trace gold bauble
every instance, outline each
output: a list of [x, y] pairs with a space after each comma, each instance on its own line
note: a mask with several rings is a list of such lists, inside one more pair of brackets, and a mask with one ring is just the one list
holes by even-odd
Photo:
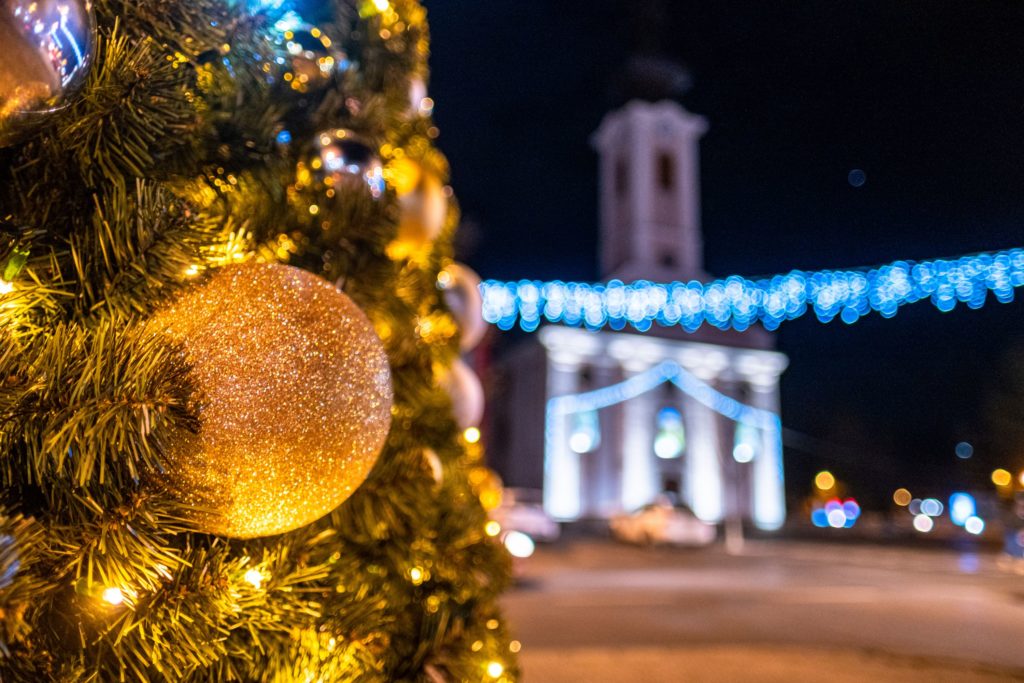
[[440, 177], [436, 173], [409, 159], [403, 159], [391, 164], [391, 172], [401, 212], [398, 234], [399, 241], [411, 246], [420, 247], [429, 245], [438, 238], [445, 225], [449, 210], [447, 191]]
[[309, 524], [337, 507], [365, 480], [381, 449], [390, 428], [392, 395], [389, 366], [382, 344], [362, 311], [344, 294], [310, 272], [287, 266], [250, 263], [219, 268], [208, 280], [187, 291], [148, 322], [149, 329], [182, 346], [196, 388], [193, 399], [200, 426], [197, 433], [176, 433], [170, 441], [165, 479], [177, 496], [197, 509], [193, 522], [203, 531], [236, 538], [249, 538], [282, 533]]

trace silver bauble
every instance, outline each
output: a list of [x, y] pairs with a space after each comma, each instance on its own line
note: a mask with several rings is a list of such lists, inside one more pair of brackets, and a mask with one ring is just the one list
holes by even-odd
[[303, 93], [318, 90], [330, 84], [336, 75], [348, 69], [349, 61], [345, 52], [320, 29], [304, 21], [293, 13], [289, 13], [275, 25], [275, 31], [272, 38], [277, 54], [274, 60], [279, 68], [283, 67], [282, 78], [287, 81], [292, 89]]
[[409, 113], [413, 116], [423, 116], [430, 115], [433, 109], [433, 101], [430, 97], [429, 99], [425, 80], [422, 76], [416, 75], [411, 78], [409, 84]]
[[48, 114], [66, 105], [69, 98], [79, 91], [86, 80], [95, 49], [95, 26], [90, 0], [0, 0], [0, 88], [0, 146], [7, 146], [21, 139], [46, 120]]
[[474, 349], [483, 338], [487, 330], [487, 324], [482, 315], [482, 297], [479, 289], [481, 284], [479, 276], [468, 266], [458, 263], [453, 263], [444, 269], [438, 276], [438, 287], [442, 290], [445, 303], [459, 328], [460, 336], [460, 349], [465, 352]]
[[448, 394], [452, 403], [453, 416], [458, 427], [463, 430], [472, 427], [478, 427], [484, 415], [485, 401], [485, 393], [479, 378], [472, 368], [461, 359], [457, 359], [447, 371], [441, 377], [440, 384]]
[[321, 133], [317, 140], [319, 157], [313, 167], [321, 181], [327, 181], [334, 184], [353, 182], [357, 185], [366, 185], [374, 198], [379, 198], [385, 189], [382, 164], [375, 148], [352, 131], [344, 128]]

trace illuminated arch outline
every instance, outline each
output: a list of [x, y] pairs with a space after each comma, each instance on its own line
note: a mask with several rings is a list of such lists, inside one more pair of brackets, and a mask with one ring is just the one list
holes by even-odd
[[[610, 407], [649, 392], [668, 381], [702, 405], [727, 418], [765, 431], [767, 437], [775, 442], [780, 454], [782, 447], [782, 428], [780, 416], [773, 412], [745, 404], [722, 393], [674, 361], [669, 360], [616, 384], [587, 392], [553, 397], [547, 401], [545, 415], [545, 509], [556, 519], [572, 520], [578, 517], [580, 503], [579, 478], [566, 471], [561, 471], [565, 465], [557, 455], [561, 450], [556, 443], [555, 425], [557, 420], [576, 414]], [[781, 511], [768, 510], [770, 522], [758, 524], [767, 528], [776, 528], [776, 518], [781, 519]], [[779, 481], [783, 479], [782, 462], [780, 457], [777, 474]]]

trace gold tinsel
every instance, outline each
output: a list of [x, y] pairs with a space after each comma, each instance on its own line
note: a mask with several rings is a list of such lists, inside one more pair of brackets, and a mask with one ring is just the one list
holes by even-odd
[[170, 444], [167, 482], [185, 501], [197, 508], [195, 523], [204, 531], [232, 537], [247, 538], [283, 533], [310, 523], [337, 507], [362, 483], [374, 463], [390, 428], [392, 396], [389, 367], [384, 350], [367, 318], [348, 297], [317, 276], [290, 266], [249, 263], [217, 269], [208, 280], [189, 290], [151, 320], [149, 327], [184, 347], [198, 390], [193, 398], [200, 421], [199, 433], [178, 433]]

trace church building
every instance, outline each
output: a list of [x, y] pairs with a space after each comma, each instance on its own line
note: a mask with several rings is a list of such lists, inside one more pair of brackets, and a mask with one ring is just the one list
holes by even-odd
[[[741, 332], [704, 326], [691, 334], [678, 327], [653, 327], [644, 334], [547, 325], [505, 356], [494, 381], [488, 446], [491, 461], [508, 486], [541, 489], [547, 513], [557, 520], [601, 519], [642, 506], [667, 493], [691, 508], [698, 517], [710, 522], [741, 518], [764, 530], [779, 529], [785, 518], [781, 431], [779, 419], [779, 378], [789, 361], [774, 349], [774, 337], [758, 325]], [[708, 122], [672, 100], [649, 101], [635, 99], [606, 115], [592, 141], [600, 157], [600, 257], [603, 281], [709, 282], [703, 267], [700, 200], [699, 143]]]

